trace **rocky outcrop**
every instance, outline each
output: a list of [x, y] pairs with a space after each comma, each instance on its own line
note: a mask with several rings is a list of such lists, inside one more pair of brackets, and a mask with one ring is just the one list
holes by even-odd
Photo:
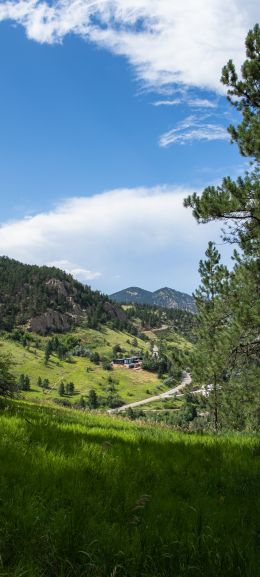
[[106, 302], [104, 305], [104, 310], [113, 318], [117, 319], [121, 321], [126, 321], [127, 317], [127, 316], [123, 310], [115, 305], [109, 302]]
[[55, 290], [58, 294], [64, 296], [62, 297], [67, 298], [69, 295], [69, 287], [66, 286], [66, 284], [69, 284], [64, 281], [61, 281], [60, 279], [52, 278], [46, 282], [46, 286], [50, 288]]
[[70, 315], [51, 310], [50, 310], [31, 319], [29, 322], [28, 330], [39, 334], [45, 336], [52, 332], [65, 332], [71, 329], [74, 322], [72, 317]]

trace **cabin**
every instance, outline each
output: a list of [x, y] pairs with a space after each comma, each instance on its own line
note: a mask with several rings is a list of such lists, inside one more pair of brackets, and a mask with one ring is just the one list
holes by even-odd
[[134, 356], [132, 357], [116, 359], [113, 359], [112, 364], [114, 367], [131, 369], [140, 368], [141, 368], [142, 364], [142, 359], [139, 357]]

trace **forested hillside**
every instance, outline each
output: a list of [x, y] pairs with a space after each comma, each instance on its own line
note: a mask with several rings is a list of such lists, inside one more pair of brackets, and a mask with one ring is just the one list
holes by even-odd
[[122, 309], [112, 304], [107, 297], [96, 291], [92, 291], [89, 287], [82, 284], [66, 273], [57, 268], [44, 266], [27, 265], [5, 257], [0, 257], [0, 330], [10, 330], [16, 326], [27, 324], [29, 329], [44, 334], [54, 331], [63, 332], [70, 329], [73, 325], [85, 322], [90, 326], [96, 326], [109, 320], [119, 325], [124, 325], [126, 321], [126, 316]]
[[190, 341], [194, 341], [194, 332], [196, 325], [196, 315], [188, 311], [180, 309], [171, 308], [164, 308], [153, 305], [141, 304], [135, 304], [124, 307], [129, 321], [139, 321], [142, 330], [155, 330], [161, 331], [167, 328], [169, 328], [184, 336]]

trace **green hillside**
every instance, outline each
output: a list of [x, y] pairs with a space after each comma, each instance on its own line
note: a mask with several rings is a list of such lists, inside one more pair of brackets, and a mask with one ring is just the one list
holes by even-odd
[[[102, 363], [96, 364], [86, 357], [69, 356], [63, 360], [58, 358], [57, 354], [52, 354], [45, 365], [44, 350], [49, 339], [41, 337], [31, 341], [25, 346], [10, 339], [10, 335], [6, 334], [5, 337], [0, 338], [0, 352], [10, 354], [14, 360], [13, 372], [18, 377], [23, 373], [29, 376], [31, 383], [31, 391], [19, 393], [25, 398], [47, 401], [59, 398], [58, 391], [60, 382], [68, 383], [72, 381], [76, 387], [73, 395], [63, 397], [67, 402], [74, 403], [78, 401], [82, 395], [87, 396], [90, 389], [95, 389], [101, 400], [105, 402], [111, 385], [123, 403], [137, 401], [168, 389], [163, 383], [163, 379], [159, 379], [156, 373], [145, 371], [135, 371], [123, 369], [116, 369], [112, 371], [107, 371], [102, 367]], [[97, 352], [101, 357], [112, 358], [114, 345], [119, 345], [126, 356], [132, 354], [135, 349], [144, 352], [149, 350], [150, 343], [120, 331], [115, 331], [105, 327], [101, 331], [80, 328], [68, 334], [64, 338], [70, 337], [81, 342], [81, 345], [87, 347], [92, 353]], [[43, 389], [37, 385], [38, 377], [49, 380], [49, 389]], [[37, 337], [32, 335], [32, 339]]]
[[52, 409], [24, 403], [13, 402], [2, 406], [0, 413], [0, 553], [0, 577], [258, 577], [260, 561], [259, 532], [260, 441], [258, 436], [194, 436], [175, 433], [171, 429], [133, 424], [116, 418], [98, 416], [56, 408]]
[[69, 274], [55, 267], [28, 265], [6, 257], [0, 257], [0, 330], [11, 330], [19, 325], [25, 326], [31, 330], [44, 335], [57, 331], [62, 332], [68, 331], [72, 326], [84, 323], [90, 326], [97, 327], [105, 324], [109, 321], [115, 324], [125, 325], [126, 318], [122, 309], [112, 304], [106, 296], [77, 281]]

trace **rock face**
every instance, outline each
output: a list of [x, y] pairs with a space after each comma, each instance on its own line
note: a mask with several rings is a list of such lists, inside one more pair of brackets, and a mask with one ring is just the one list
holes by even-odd
[[109, 302], [106, 302], [104, 305], [104, 310], [113, 318], [117, 319], [121, 321], [126, 321], [127, 317], [127, 316], [123, 310], [114, 304]]
[[65, 332], [71, 329], [71, 328], [74, 323], [73, 319], [70, 315], [57, 312], [58, 311], [49, 310], [42, 314], [32, 318], [29, 322], [28, 330], [45, 336], [53, 331], [58, 332]]
[[69, 295], [69, 288], [67, 285], [66, 281], [61, 281], [60, 279], [52, 278], [46, 282], [46, 286], [55, 290], [57, 293], [65, 298], [67, 298]]
[[164, 308], [173, 308], [185, 310], [194, 313], [196, 312], [195, 301], [191, 295], [166, 287], [153, 292], [147, 291], [138, 287], [130, 287], [119, 292], [110, 295], [111, 299], [119, 303], [128, 303], [152, 305]]

